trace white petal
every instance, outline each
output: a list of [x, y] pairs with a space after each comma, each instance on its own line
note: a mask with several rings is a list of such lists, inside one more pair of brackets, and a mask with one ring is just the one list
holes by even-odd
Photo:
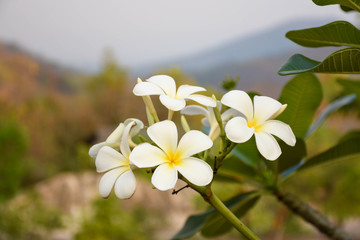
[[128, 166], [128, 162], [127, 160], [122, 154], [115, 150], [107, 146], [103, 146], [105, 147], [102, 147], [97, 155], [95, 162], [97, 172], [102, 172], [107, 171], [114, 168], [122, 166]]
[[125, 125], [122, 123], [120, 123], [116, 129], [112, 132], [106, 140], [107, 143], [113, 143], [120, 144], [121, 139]]
[[186, 104], [185, 100], [183, 99], [178, 99], [172, 98], [166, 95], [160, 95], [160, 100], [163, 105], [167, 108], [173, 111], [178, 111], [184, 108]]
[[211, 139], [208, 136], [201, 132], [196, 130], [192, 130], [186, 133], [185, 133], [179, 142], [178, 149], [177, 147], [176, 155], [182, 156], [180, 157], [182, 158], [186, 158], [206, 150], [212, 147], [213, 143]]
[[121, 168], [116, 168], [104, 174], [100, 180], [99, 185], [99, 192], [100, 194], [103, 198], [107, 198], [110, 194], [115, 182], [119, 176], [128, 170], [128, 168], [124, 167], [119, 167]]
[[167, 155], [160, 149], [148, 143], [142, 143], [134, 148], [130, 155], [130, 162], [136, 165], [137, 167], [142, 168], [153, 167], [166, 162]]
[[207, 117], [208, 115], [208, 111], [203, 107], [196, 105], [189, 105], [191, 106], [186, 106], [185, 108], [181, 110], [181, 114], [188, 115], [203, 115]]
[[162, 89], [165, 93], [165, 94], [170, 96], [171, 97], [175, 97], [176, 95], [176, 86], [175, 81], [172, 77], [165, 75], [156, 75], [148, 79], [147, 80], [147, 81], [156, 85]]
[[213, 170], [205, 161], [195, 158], [187, 158], [182, 160], [181, 164], [176, 166], [176, 169], [188, 180], [192, 183], [198, 186], [204, 186], [208, 184], [212, 181], [213, 175]]
[[149, 137], [166, 153], [175, 153], [177, 147], [178, 135], [177, 128], [174, 122], [168, 120], [164, 120], [166, 121], [159, 122], [152, 125], [148, 128], [147, 132]]
[[155, 84], [147, 82], [141, 82], [136, 84], [133, 90], [133, 92], [136, 96], [140, 96], [157, 95], [164, 94], [164, 92], [160, 87]]
[[185, 85], [181, 85], [178, 89], [176, 95], [177, 98], [185, 98], [192, 94], [196, 92], [205, 91], [206, 91], [206, 89], [201, 87], [195, 86]]
[[154, 172], [151, 181], [154, 186], [158, 189], [162, 191], [165, 191], [174, 188], [178, 178], [177, 171], [175, 167], [173, 167], [166, 163], [164, 163], [157, 167]]
[[213, 98], [201, 95], [195, 94], [193, 94], [185, 98], [188, 99], [189, 99], [199, 103], [205, 106], [212, 107], [216, 107], [216, 102]]
[[208, 119], [209, 118], [203, 118], [201, 121], [203, 125], [203, 126], [208, 127], [210, 127], [211, 124], [210, 123]]
[[133, 121], [126, 125], [124, 131], [121, 142], [120, 147], [121, 152], [124, 156], [124, 157], [128, 159], [131, 151], [130, 150], [129, 141], [128, 141], [130, 129], [135, 125], [135, 121]]
[[230, 118], [235, 117], [241, 116], [245, 118], [247, 117], [245, 115], [241, 113], [237, 110], [231, 108], [225, 111], [225, 112], [221, 114], [222, 121], [225, 122], [229, 120]]
[[225, 131], [227, 138], [233, 142], [238, 143], [242, 143], [248, 141], [252, 136], [254, 132], [254, 128], [249, 128], [247, 124], [247, 121], [242, 117], [236, 117], [231, 119], [227, 122], [227, 123], [225, 127]]
[[254, 99], [254, 118], [258, 124], [260, 124], [267, 120], [272, 116], [278, 112], [282, 107], [282, 104], [276, 100], [272, 98], [265, 96], [255, 96]]
[[251, 99], [247, 93], [243, 91], [237, 90], [232, 90], [224, 95], [222, 98], [221, 102], [225, 105], [237, 110], [246, 116], [247, 119], [250, 120], [253, 118], [253, 105]]
[[294, 146], [296, 142], [296, 138], [289, 125], [277, 120], [268, 120], [270, 121], [266, 121], [263, 125], [262, 130], [266, 132], [276, 136], [283, 140], [285, 143], [291, 146]]
[[269, 134], [263, 131], [262, 131], [258, 133], [255, 133], [255, 138], [257, 147], [259, 151], [262, 156], [269, 160], [276, 160], [281, 154], [281, 150], [275, 138]]
[[134, 118], [129, 118], [124, 121], [125, 126], [132, 122], [133, 121], [137, 122], [136, 123], [136, 125], [132, 127], [130, 131], [130, 135], [133, 136], [137, 135], [140, 131], [140, 130], [144, 128], [144, 124], [141, 120]]
[[269, 120], [270, 120], [274, 119], [278, 116], [287, 108], [287, 104], [283, 104], [280, 109], [276, 112], [270, 117], [269, 116]]
[[129, 170], [120, 175], [120, 177], [116, 180], [114, 188], [114, 191], [117, 197], [121, 199], [127, 199], [131, 197], [134, 193], [136, 188], [136, 180], [134, 175], [132, 171], [130, 170]]
[[89, 154], [91, 158], [92, 156], [94, 159], [97, 155], [99, 151], [103, 146], [107, 146], [107, 143], [106, 142], [103, 142], [96, 144], [92, 146], [89, 150]]

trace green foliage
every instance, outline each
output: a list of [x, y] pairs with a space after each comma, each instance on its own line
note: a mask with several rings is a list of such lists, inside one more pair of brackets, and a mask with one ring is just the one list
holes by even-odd
[[[205, 236], [210, 237], [210, 235], [215, 236], [223, 234], [227, 232], [232, 228], [230, 224], [218, 213], [212, 208], [200, 214], [190, 216], [185, 223], [183, 228], [171, 239], [175, 240], [189, 238], [201, 230], [201, 233]], [[237, 216], [240, 217], [242, 216], [253, 207], [259, 198], [258, 193], [254, 192], [248, 192], [239, 194], [224, 202], [225, 205], [233, 211], [236, 211]], [[220, 224], [221, 226], [217, 226], [216, 229], [212, 229], [214, 225]]]
[[1, 158], [0, 177], [1, 175], [0, 188], [0, 201], [2, 200], [11, 198], [20, 188], [23, 180], [27, 173], [28, 167], [25, 157], [28, 149], [28, 145], [27, 140], [23, 131], [20, 127], [18, 123], [11, 121], [5, 121], [0, 118], [0, 151], [2, 155]]
[[293, 55], [280, 69], [278, 72], [280, 75], [284, 75], [297, 74], [306, 72], [321, 73], [343, 73], [360, 74], [360, 49], [356, 48], [345, 48], [337, 51], [327, 57], [324, 61], [320, 62], [310, 59], [300, 54]]
[[237, 158], [243, 162], [245, 164], [251, 167], [255, 167], [259, 162], [260, 160], [260, 156], [256, 146], [255, 139], [253, 136], [249, 141], [245, 142], [246, 143], [239, 144], [234, 148], [232, 152], [233, 156]]
[[[282, 66], [278, 72], [281, 75], [297, 74], [305, 72], [324, 73], [345, 73], [356, 74], [360, 73], [360, 31], [351, 24], [344, 21], [337, 21], [320, 27], [291, 31], [286, 34], [289, 39], [300, 45], [307, 47], [340, 46], [350, 46], [350, 48], [341, 49], [331, 54], [321, 62], [316, 61], [299, 54], [294, 55]], [[360, 2], [357, 0], [313, 0], [314, 3], [321, 6], [335, 4], [339, 4], [346, 11], [353, 9], [360, 12]]]
[[319, 154], [307, 160], [298, 170], [298, 171], [306, 169], [310, 167], [313, 167], [318, 165], [321, 164], [333, 161], [358, 157], [360, 156], [360, 135], [358, 134], [352, 134], [351, 137], [348, 137], [341, 141], [336, 145], [332, 147], [326, 151]]
[[305, 142], [301, 139], [297, 137], [295, 146], [292, 147], [288, 145], [281, 141], [279, 144], [281, 148], [282, 152], [281, 156], [278, 159], [278, 173], [281, 173], [300, 163], [301, 160], [307, 155]]
[[[211, 238], [222, 235], [230, 231], [232, 227], [224, 217], [218, 213], [213, 213], [207, 218], [203, 227], [202, 226], [201, 234], [207, 238]], [[245, 193], [240, 196], [237, 204], [229, 209], [239, 218], [243, 217], [251, 208], [255, 206], [260, 197], [251, 193]]]
[[360, 1], [358, 0], [313, 0], [314, 3], [320, 6], [324, 6], [328, 5], [339, 4], [342, 6], [344, 6], [353, 9], [357, 11], [360, 11]]
[[346, 174], [342, 174], [334, 183], [329, 190], [329, 195], [331, 194], [328, 199], [328, 200], [324, 202], [324, 207], [325, 211], [331, 214], [336, 216], [340, 220], [345, 220], [351, 217], [356, 217], [360, 216], [360, 204], [353, 204], [360, 202], [360, 192], [355, 190], [350, 186], [360, 186], [360, 169], [359, 158], [355, 158], [351, 161], [350, 159], [348, 166], [338, 168], [338, 172], [346, 171]]
[[278, 117], [279, 120], [284, 122], [290, 125], [296, 137], [303, 138], [306, 134], [310, 125], [313, 120], [313, 117], [316, 111], [319, 106], [322, 99], [322, 89], [320, 84], [316, 76], [311, 74], [302, 74], [297, 76], [296, 76], [287, 83], [284, 87], [280, 96], [279, 101], [282, 103], [287, 103], [288, 105], [287, 109]]
[[130, 209], [126, 209], [119, 204], [121, 203], [115, 196], [111, 196], [107, 200], [101, 199], [97, 199], [93, 204], [93, 214], [88, 216], [86, 214], [82, 223], [81, 228], [76, 235], [76, 239], [81, 240], [85, 240], [89, 239], [96, 240], [109, 240], [113, 239], [130, 240], [136, 239], [137, 240], [147, 240], [156, 239], [155, 235], [155, 231], [158, 230], [158, 226], [167, 226], [157, 212], [146, 210], [142, 207], [138, 207]]
[[350, 104], [356, 99], [356, 95], [355, 94], [351, 94], [340, 98], [333, 102], [325, 109], [324, 109], [320, 115], [316, 120], [311, 126], [306, 134], [305, 138], [309, 137], [314, 131], [320, 127], [329, 115], [335, 112], [341, 108], [342, 107]]
[[228, 91], [234, 90], [240, 78], [239, 76], [238, 76], [234, 78], [229, 77], [227, 76], [225, 80], [221, 82], [221, 84], [222, 88]]
[[355, 27], [351, 24], [345, 21], [336, 21], [320, 27], [298, 30], [290, 31], [286, 33], [286, 37], [292, 41], [302, 46], [307, 47], [312, 47], [335, 46], [343, 46], [360, 47], [360, 31]]
[[200, 214], [190, 216], [185, 223], [183, 227], [172, 239], [175, 240], [183, 239], [188, 238], [194, 235], [201, 230], [201, 229], [205, 223], [207, 218], [208, 218], [211, 213], [215, 212], [214, 208]]
[[[228, 173], [233, 173], [236, 175], [238, 174], [253, 178], [254, 177], [256, 176], [256, 170], [255, 172], [254, 166], [250, 166], [250, 165], [244, 162], [244, 160], [243, 160], [247, 153], [242, 150], [242, 149], [238, 147], [238, 148], [231, 153], [224, 161], [220, 171], [220, 174], [224, 172], [225, 170], [225, 176], [227, 172]], [[247, 160], [252, 162], [254, 160]], [[217, 178], [218, 180], [218, 176], [214, 176]], [[257, 150], [255, 149], [253, 148], [253, 150]], [[241, 158], [238, 156], [242, 156]], [[240, 146], [242, 145], [237, 145]]]
[[21, 239], [50, 239], [50, 235], [52, 230], [63, 227], [60, 210], [43, 204], [39, 198], [39, 196], [33, 193], [29, 193], [16, 201], [10, 201], [0, 205], [0, 238], [4, 240]]

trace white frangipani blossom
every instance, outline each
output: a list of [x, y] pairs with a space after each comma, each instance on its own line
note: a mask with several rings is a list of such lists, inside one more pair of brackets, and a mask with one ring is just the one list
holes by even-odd
[[125, 128], [128, 124], [134, 121], [136, 122], [136, 125], [131, 129], [129, 142], [130, 141], [131, 143], [131, 136], [133, 136], [139, 133], [139, 132], [144, 126], [143, 122], [141, 120], [133, 118], [129, 118], [124, 121], [124, 123], [120, 123], [117, 128], [113, 131], [105, 141], [94, 145], [89, 149], [89, 155], [94, 158], [96, 157], [100, 149], [104, 146], [108, 146], [112, 148], [118, 149], [120, 146], [121, 139]]
[[192, 130], [184, 134], [178, 144], [178, 134], [176, 125], [171, 121], [165, 120], [149, 127], [147, 131], [148, 135], [151, 139], [158, 147], [152, 145], [148, 143], [142, 143], [134, 148], [130, 156], [130, 160], [139, 168], [148, 168], [158, 166], [154, 172], [151, 181], [156, 188], [163, 191], [174, 188], [178, 178], [178, 172], [185, 178], [192, 183], [199, 186], [204, 186], [210, 183], [213, 177], [213, 170], [205, 161], [191, 156], [204, 151], [212, 147], [213, 143], [210, 138], [200, 131]]
[[114, 191], [117, 197], [121, 199], [125, 199], [129, 198], [134, 194], [136, 186], [136, 180], [131, 168], [132, 163], [130, 162], [129, 157], [131, 152], [128, 141], [129, 132], [136, 122], [132, 121], [125, 127], [121, 141], [120, 148], [120, 152], [108, 146], [103, 146], [98, 153], [95, 162], [97, 172], [101, 173], [106, 172], [102, 177], [99, 184], [99, 192], [102, 197], [107, 198], [110, 194], [112, 189], [114, 188]]
[[206, 106], [215, 107], [217, 103], [212, 98], [194, 93], [202, 91], [206, 91], [206, 89], [196, 86], [182, 85], [176, 90], [176, 85], [174, 80], [172, 77], [165, 75], [156, 75], [151, 77], [144, 82], [137, 83], [133, 90], [133, 93], [138, 96], [159, 95], [161, 103], [170, 110], [174, 111], [178, 111], [184, 108], [186, 104], [186, 100], [192, 100]]
[[238, 90], [232, 90], [224, 95], [221, 101], [224, 105], [228, 106], [242, 113], [246, 117], [235, 117], [229, 120], [225, 127], [226, 136], [232, 141], [238, 143], [242, 143], [249, 140], [254, 134], [257, 147], [262, 156], [269, 160], [276, 160], [281, 154], [281, 150], [279, 145], [275, 138], [271, 135], [275, 135], [289, 145], [294, 146], [296, 142], [296, 139], [289, 125], [277, 120], [273, 120], [284, 111], [287, 105], [283, 105], [276, 100], [265, 96], [254, 96], [254, 104], [249, 96], [246, 92]]
[[[191, 106], [186, 106], [182, 111], [181, 109], [181, 114], [190, 115], [202, 115], [206, 117], [202, 119], [202, 124], [206, 127], [210, 128], [208, 136], [214, 141], [220, 134], [220, 129], [217, 121], [215, 116], [214, 109], [210, 107], [205, 108], [197, 105], [189, 105]], [[221, 118], [224, 125], [231, 117], [243, 115], [236, 110], [232, 109], [229, 109], [225, 111], [225, 112], [221, 114]], [[218, 101], [219, 111], [221, 111], [221, 103], [219, 102]]]

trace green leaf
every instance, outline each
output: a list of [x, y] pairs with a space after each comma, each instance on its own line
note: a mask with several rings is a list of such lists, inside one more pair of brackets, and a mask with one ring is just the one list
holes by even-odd
[[173, 240], [182, 239], [188, 238], [192, 236], [201, 230], [202, 226], [204, 225], [206, 220], [209, 216], [212, 213], [216, 211], [213, 209], [211, 209], [201, 214], [193, 215], [188, 218], [185, 224], [181, 230], [172, 238]]
[[302, 159], [306, 156], [306, 146], [303, 140], [297, 137], [296, 141], [296, 145], [293, 147], [290, 146], [281, 141], [280, 143], [279, 141], [280, 148], [281, 146], [282, 153], [278, 159], [278, 172], [281, 173], [287, 170], [300, 163]]
[[312, 122], [314, 115], [321, 102], [322, 98], [322, 89], [319, 81], [315, 75], [308, 73], [298, 75], [291, 79], [284, 87], [280, 96], [279, 101], [284, 104], [288, 105], [284, 112], [278, 117], [279, 120], [284, 122], [290, 125], [296, 137], [303, 139], [309, 127]]
[[302, 73], [306, 72], [321, 73], [347, 73], [356, 74], [360, 73], [360, 49], [356, 48], [345, 48], [337, 51], [328, 56], [323, 62], [319, 62], [308, 58], [300, 54], [295, 54], [282, 66], [278, 72], [281, 75], [288, 75]]
[[[229, 172], [237, 174], [246, 175], [244, 176], [252, 177], [256, 176], [256, 174], [255, 169], [248, 164], [244, 163], [244, 161], [233, 154], [230, 154], [225, 160], [224, 158], [223, 164], [220, 170], [219, 169], [220, 173], [223, 171]], [[217, 175], [216, 178], [217, 180]]]
[[337, 82], [341, 85], [343, 86], [346, 91], [346, 92], [350, 93], [354, 93], [355, 94], [359, 97], [360, 97], [360, 81], [356, 80], [342, 79], [337, 79]]
[[[232, 225], [221, 215], [218, 213], [213, 213], [206, 221], [205, 225], [202, 227], [201, 234], [207, 238], [219, 236], [226, 233], [232, 229]], [[237, 204], [230, 208], [233, 213], [239, 218], [243, 216], [255, 205], [259, 198], [258, 194], [250, 193], [245, 193], [236, 197]]]
[[314, 3], [320, 6], [331, 5], [335, 4], [339, 4], [355, 10], [360, 11], [360, 0], [313, 0]]
[[305, 138], [308, 138], [315, 130], [319, 128], [328, 116], [332, 113], [336, 111], [342, 107], [351, 103], [356, 99], [356, 95], [355, 94], [351, 94], [343, 97], [333, 102], [323, 110], [319, 117], [317, 118], [316, 122], [312, 124], [312, 125], [308, 130], [306, 134]]
[[[211, 208], [210, 209], [200, 214], [190, 216], [185, 223], [183, 227], [172, 239], [175, 240], [188, 238], [199, 232], [204, 225], [206, 221], [210, 215], [216, 213], [215, 209]], [[252, 196], [252, 197], [257, 196], [258, 193], [254, 191], [250, 191], [252, 192], [243, 193], [239, 194], [228, 200], [223, 203], [229, 208], [236, 206], [236, 204], [243, 200], [245, 198]]]
[[259, 152], [258, 151], [256, 146], [255, 139], [253, 136], [249, 141], [243, 143], [237, 144], [237, 146], [233, 149], [232, 154], [233, 155], [244, 163], [251, 167], [255, 167], [258, 163], [260, 160]]
[[353, 9], [342, 5], [340, 5], [341, 10], [344, 10], [342, 11], [346, 12], [355, 11]]
[[360, 47], [360, 30], [359, 30], [351, 24], [345, 21], [336, 21], [320, 27], [311, 28], [307, 29], [290, 31], [286, 34], [286, 37], [298, 44], [305, 47], [312, 47], [335, 46], [343, 46]]
[[317, 166], [321, 164], [335, 161], [340, 160], [347, 159], [355, 157], [360, 157], [360, 134], [354, 134], [349, 137], [348, 136], [345, 140], [341, 140], [338, 144], [323, 152], [307, 160], [298, 170], [298, 171], [306, 169], [312, 167]]
[[358, 141], [356, 140], [360, 139], [360, 130], [354, 130], [356, 131], [352, 131], [345, 134], [339, 141], [339, 143], [347, 141]]

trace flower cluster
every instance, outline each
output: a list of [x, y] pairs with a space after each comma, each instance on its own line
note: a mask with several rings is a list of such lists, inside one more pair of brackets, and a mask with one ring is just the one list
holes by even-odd
[[[146, 131], [146, 136], [142, 138], [147, 140], [137, 144], [133, 141], [134, 137], [145, 133], [143, 122], [137, 119], [131, 118], [121, 123], [105, 141], [94, 145], [89, 151], [89, 155], [95, 158], [96, 169], [100, 173], [104, 173], [99, 184], [99, 192], [102, 197], [107, 198], [113, 188], [117, 197], [121, 199], [129, 198], [134, 194], [136, 187], [136, 180], [132, 170], [139, 169], [150, 169], [153, 174], [151, 180], [153, 186], [162, 191], [173, 189], [179, 177], [190, 184], [198, 186], [205, 186], [211, 183], [213, 179], [213, 169], [207, 162], [207, 151], [213, 146], [213, 142], [219, 138], [221, 129], [225, 130], [226, 140], [235, 143], [242, 143], [248, 141], [254, 134], [257, 147], [261, 155], [267, 160], [275, 160], [281, 155], [281, 150], [277, 141], [273, 135], [279, 138], [289, 145], [294, 147], [296, 139], [289, 125], [274, 119], [285, 110], [286, 106], [269, 97], [261, 96], [255, 96], [253, 102], [245, 91], [234, 90], [226, 93], [219, 103], [213, 98], [195, 93], [207, 90], [201, 87], [186, 85], [182, 85], [177, 89], [174, 79], [165, 75], [156, 75], [143, 82], [139, 79], [133, 90], [134, 95], [143, 97], [146, 107], [149, 124]], [[176, 124], [171, 120], [174, 111], [179, 111], [183, 115], [201, 115], [205, 117], [202, 121], [203, 125], [209, 129], [207, 135], [201, 131], [184, 128], [186, 132], [178, 141], [178, 130]], [[159, 95], [159, 100], [169, 111], [168, 119], [160, 121], [155, 110], [150, 97], [152, 95]], [[191, 100], [200, 104], [186, 106], [186, 100]], [[229, 107], [221, 114], [221, 104]], [[216, 112], [220, 116], [216, 118]]]

